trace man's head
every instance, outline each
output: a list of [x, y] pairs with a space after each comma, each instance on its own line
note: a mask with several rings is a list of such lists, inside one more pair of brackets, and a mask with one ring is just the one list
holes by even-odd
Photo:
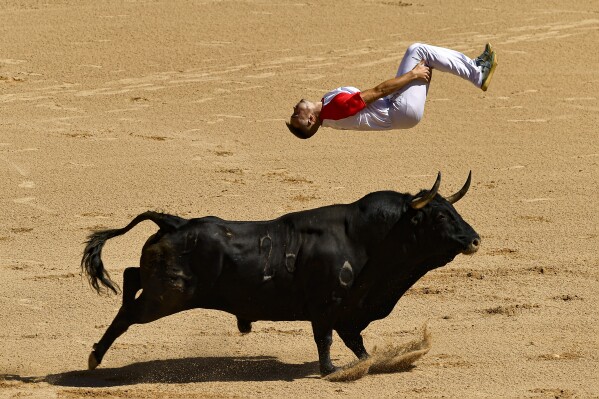
[[321, 123], [318, 117], [318, 105], [302, 98], [294, 107], [294, 111], [290, 118], [290, 121], [286, 123], [290, 131], [297, 137], [301, 139], [307, 139], [313, 136], [319, 128]]

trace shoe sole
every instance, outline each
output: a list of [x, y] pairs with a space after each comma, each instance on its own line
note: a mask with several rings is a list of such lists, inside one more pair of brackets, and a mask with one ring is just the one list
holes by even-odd
[[486, 78], [483, 82], [481, 88], [483, 91], [487, 91], [489, 85], [494, 73], [495, 69], [497, 65], [497, 57], [496, 53], [492, 52], [492, 65], [490, 69], [489, 73]]

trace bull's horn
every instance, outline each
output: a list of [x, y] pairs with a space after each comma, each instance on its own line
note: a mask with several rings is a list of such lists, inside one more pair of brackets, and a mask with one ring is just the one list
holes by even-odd
[[438, 172], [436, 180], [432, 188], [427, 192], [423, 196], [415, 198], [411, 201], [410, 206], [414, 209], [420, 209], [427, 205], [436, 195], [440, 185], [441, 179], [441, 172]]
[[472, 172], [470, 170], [467, 180], [464, 185], [459, 191], [452, 195], [448, 197], [447, 196], [447, 201], [452, 204], [455, 203], [461, 199], [467, 192], [470, 186], [471, 180], [471, 174]]

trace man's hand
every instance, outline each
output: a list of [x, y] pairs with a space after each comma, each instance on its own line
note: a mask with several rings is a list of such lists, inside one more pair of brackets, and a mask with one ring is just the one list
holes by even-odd
[[424, 60], [421, 60], [411, 71], [414, 75], [416, 80], [422, 80], [426, 82], [427, 83], [429, 83], [432, 75], [432, 69], [425, 64]]
[[401, 76], [385, 81], [373, 88], [361, 92], [361, 96], [363, 100], [367, 105], [400, 89], [412, 82], [417, 80], [429, 83], [432, 75], [432, 69], [425, 64], [424, 60], [421, 60], [412, 70]]

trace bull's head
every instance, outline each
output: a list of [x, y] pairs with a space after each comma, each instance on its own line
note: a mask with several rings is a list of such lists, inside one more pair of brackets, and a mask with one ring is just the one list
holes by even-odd
[[452, 205], [465, 195], [469, 188], [471, 180], [471, 171], [466, 182], [459, 191], [445, 198], [438, 194], [441, 178], [440, 171], [432, 188], [421, 192], [411, 200], [407, 215], [412, 225], [413, 239], [420, 251], [428, 257], [437, 259], [440, 263], [445, 264], [458, 254], [473, 254], [478, 250], [480, 243], [480, 237], [467, 222], [465, 222]]

